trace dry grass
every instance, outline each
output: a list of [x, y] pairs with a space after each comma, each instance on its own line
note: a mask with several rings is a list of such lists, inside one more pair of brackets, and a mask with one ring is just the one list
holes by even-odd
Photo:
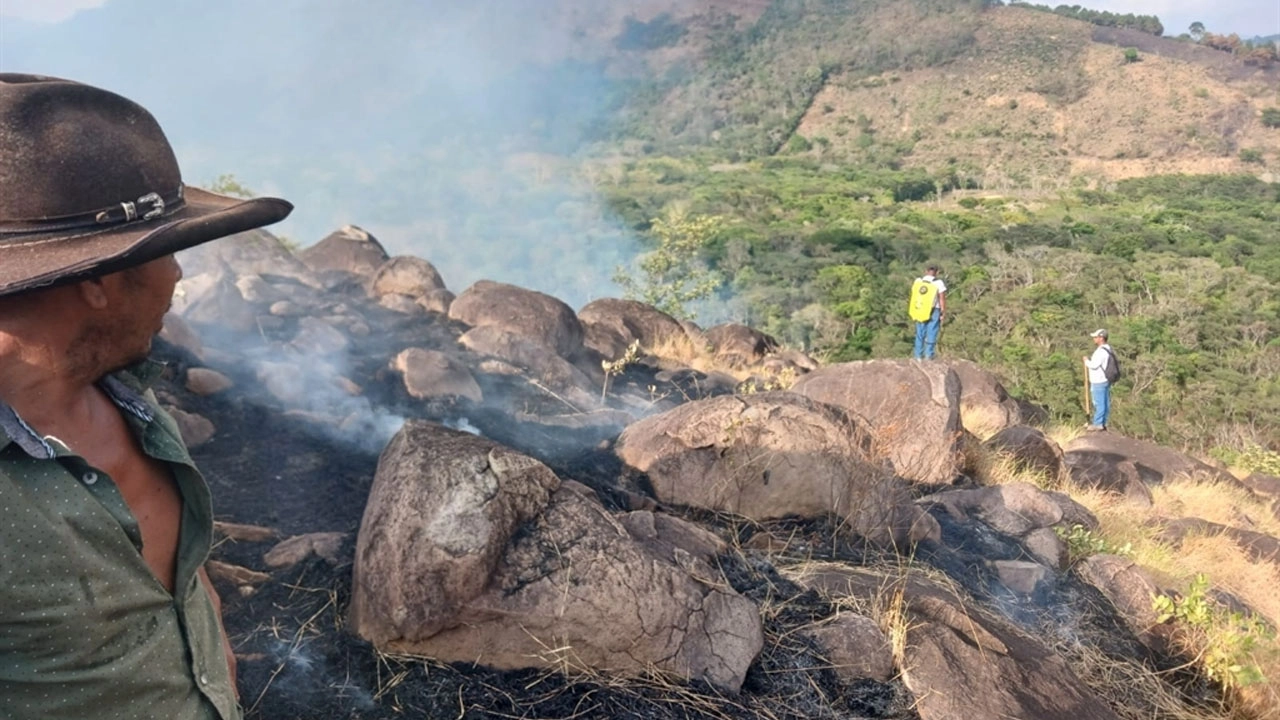
[[1063, 448], [1079, 437], [1085, 432], [1084, 427], [1076, 424], [1070, 425], [1059, 425], [1050, 426], [1044, 434], [1051, 440]]
[[1188, 705], [1179, 693], [1157, 673], [1138, 663], [1122, 661], [1109, 657], [1091, 645], [1077, 642], [1063, 642], [1053, 649], [1067, 661], [1079, 678], [1101, 697], [1108, 699], [1113, 710], [1124, 720], [1224, 720], [1229, 717], [1224, 710], [1199, 709]]
[[[1112, 547], [1126, 547], [1130, 558], [1150, 573], [1158, 586], [1185, 591], [1198, 573], [1206, 573], [1214, 590], [1229, 593], [1273, 626], [1280, 626], [1280, 570], [1271, 563], [1252, 560], [1230, 536], [1190, 535], [1175, 545], [1162, 535], [1163, 521], [1193, 516], [1225, 526], [1242, 528], [1280, 538], [1280, 524], [1266, 504], [1242, 488], [1211, 477], [1181, 477], [1152, 487], [1153, 507], [1143, 509], [1110, 492], [1073, 485], [1067, 475], [1055, 479], [1027, 469], [1011, 457], [971, 442], [965, 446], [965, 470], [985, 486], [1027, 481], [1045, 489], [1063, 489], [1098, 517], [1101, 535]], [[1213, 718], [1236, 720], [1280, 720], [1280, 643], [1264, 638], [1240, 662], [1257, 667], [1267, 680], [1228, 691], [1228, 706], [1216, 712], [1188, 708], [1159, 678], [1139, 666], [1112, 661], [1083, 646], [1066, 651], [1083, 677], [1107, 698], [1141, 696], [1139, 701], [1117, 709], [1124, 718], [1147, 718], [1146, 710], [1127, 712], [1136, 708], [1158, 708], [1159, 717], [1193, 720]], [[1186, 634], [1188, 655], [1198, 658], [1208, 646], [1223, 639], [1221, 633], [1238, 633], [1240, 629], [1223, 620], [1203, 632]], [[1058, 426], [1048, 435], [1062, 446], [1081, 434], [1079, 428]]]
[[1216, 523], [1264, 533], [1280, 539], [1280, 519], [1276, 518], [1265, 501], [1259, 499], [1245, 488], [1210, 477], [1181, 477], [1152, 487], [1153, 500], [1158, 514], [1163, 517], [1180, 517], [1193, 516]]
[[[1131, 559], [1150, 573], [1158, 586], [1184, 591], [1199, 573], [1205, 573], [1213, 589], [1230, 594], [1274, 626], [1280, 625], [1280, 573], [1275, 565], [1250, 559], [1235, 541], [1223, 535], [1190, 535], [1175, 546], [1161, 536], [1161, 521], [1193, 516], [1226, 525], [1239, 526], [1241, 515], [1256, 519], [1255, 530], [1280, 537], [1275, 519], [1249, 493], [1215, 480], [1194, 477], [1177, 479], [1153, 488], [1154, 506], [1143, 509], [1104, 491], [1070, 487], [1070, 496], [1090, 509], [1100, 519], [1100, 534], [1114, 546], [1129, 545]], [[1235, 720], [1272, 720], [1280, 717], [1280, 644], [1264, 638], [1242, 662], [1256, 666], [1267, 680], [1230, 691], [1230, 705], [1219, 717]], [[1222, 622], [1202, 634], [1188, 635], [1190, 655], [1197, 655], [1216, 639], [1211, 634], [1238, 631]]]
[[1022, 482], [1029, 483], [1046, 490], [1057, 490], [1066, 482], [1066, 478], [1055, 476], [1041, 469], [1031, 468], [1007, 452], [994, 450], [979, 443], [970, 441], [963, 443], [963, 471], [984, 486], [1002, 485]]

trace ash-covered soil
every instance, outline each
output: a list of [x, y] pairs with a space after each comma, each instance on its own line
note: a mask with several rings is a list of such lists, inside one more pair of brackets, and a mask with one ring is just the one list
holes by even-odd
[[[728, 696], [707, 685], [659, 678], [624, 679], [572, 672], [496, 671], [479, 666], [382, 655], [344, 629], [356, 535], [377, 464], [377, 451], [370, 437], [339, 431], [313, 418], [280, 413], [247, 373], [235, 374], [241, 387], [232, 395], [203, 398], [189, 394], [176, 383], [191, 360], [176, 348], [160, 345], [159, 356], [170, 368], [157, 390], [185, 409], [211, 419], [219, 430], [214, 439], [192, 452], [213, 490], [216, 520], [272, 528], [282, 537], [315, 532], [347, 532], [336, 564], [314, 556], [288, 570], [277, 570], [251, 593], [219, 581], [227, 629], [239, 660], [239, 692], [248, 718], [267, 720], [320, 720], [392, 718], [563, 718], [676, 719], [681, 718], [912, 719], [911, 696], [902, 683], [842, 682], [818, 650], [793, 631], [834, 612], [825, 599], [784, 579], [763, 556], [738, 549], [738, 541], [769, 528], [742, 525], [710, 514], [689, 515], [731, 541], [732, 550], [719, 560], [733, 587], [765, 608], [766, 647], [749, 672], [740, 694]], [[367, 368], [365, 392], [389, 415], [412, 415], [455, 425], [464, 420], [484, 434], [544, 460], [565, 479], [575, 479], [595, 489], [607, 507], [620, 510], [626, 501], [618, 482], [622, 467], [592, 429], [551, 431], [486, 408], [415, 404], [393, 382], [379, 383], [377, 369]], [[850, 557], [863, 555], [860, 544], [829, 523], [781, 522], [774, 531], [790, 536], [802, 532]], [[225, 540], [214, 549], [214, 559], [267, 573], [262, 555], [275, 543]], [[546, 400], [524, 388], [532, 408]]]

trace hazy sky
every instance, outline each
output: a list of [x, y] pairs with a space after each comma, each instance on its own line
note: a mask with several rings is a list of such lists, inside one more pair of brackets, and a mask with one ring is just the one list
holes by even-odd
[[[1226, 33], [1235, 32], [1244, 37], [1263, 35], [1280, 34], [1280, 0], [1217, 0], [1211, 3], [1204, 0], [1082, 0], [1070, 0], [1069, 4], [1080, 4], [1094, 9], [1157, 15], [1163, 22], [1167, 35], [1176, 35], [1186, 31], [1191, 22], [1201, 21], [1212, 31]], [[100, 6], [110, 0], [0, 0], [0, 16], [7, 15], [42, 21], [55, 22], [66, 19], [80, 9]], [[1040, 3], [1052, 5], [1060, 4], [1059, 0], [1032, 0]]]
[[57, 22], [68, 18], [79, 10], [87, 8], [97, 7], [103, 4], [108, 0], [0, 0], [0, 16], [11, 16], [47, 22]]
[[1280, 0], [1069, 0], [1032, 0], [1046, 5], [1077, 4], [1095, 9], [1156, 15], [1162, 20], [1166, 35], [1175, 36], [1186, 31], [1192, 22], [1202, 21], [1208, 30], [1224, 34], [1234, 32], [1245, 38], [1280, 34]]

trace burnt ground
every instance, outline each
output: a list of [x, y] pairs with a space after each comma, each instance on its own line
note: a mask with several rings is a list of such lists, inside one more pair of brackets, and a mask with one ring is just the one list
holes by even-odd
[[[248, 719], [321, 720], [392, 718], [602, 718], [671, 720], [688, 718], [917, 719], [905, 686], [867, 681], [843, 684], [817, 649], [791, 631], [834, 612], [826, 601], [782, 578], [767, 561], [736, 551], [720, 559], [728, 579], [741, 593], [777, 610], [766, 614], [766, 648], [749, 671], [741, 692], [730, 696], [702, 683], [564, 675], [547, 671], [496, 671], [482, 667], [385, 656], [344, 630], [356, 533], [377, 465], [376, 443], [309, 418], [283, 414], [253, 377], [230, 367], [213, 367], [237, 378], [237, 391], [208, 399], [186, 393], [176, 382], [193, 360], [178, 348], [158, 343], [157, 355], [170, 366], [157, 392], [186, 410], [209, 417], [219, 429], [215, 438], [191, 453], [212, 486], [216, 520], [269, 527], [283, 536], [330, 531], [349, 533], [336, 564], [316, 557], [273, 575], [249, 595], [219, 580], [227, 629], [239, 660], [238, 688]], [[396, 379], [358, 362], [355, 373], [385, 413], [455, 424], [463, 420], [493, 438], [540, 458], [564, 477], [594, 487], [607, 507], [622, 509], [626, 498], [616, 484], [622, 469], [613, 454], [599, 445], [600, 429], [555, 429], [516, 421], [508, 414], [484, 407], [424, 403], [405, 397]], [[214, 549], [214, 559], [267, 572], [261, 556], [275, 544], [225, 540]], [[633, 370], [614, 382], [646, 387], [654, 382], [651, 371]], [[727, 536], [743, 531], [729, 520], [707, 514], [692, 518], [719, 526]], [[526, 406], [535, 411], [549, 411], [539, 393], [528, 394]], [[498, 380], [512, 385], [498, 390], [530, 393], [518, 380]], [[813, 527], [815, 536], [834, 532], [830, 526]]]
[[[728, 696], [706, 685], [655, 678], [626, 680], [540, 671], [501, 672], [482, 667], [385, 656], [344, 630], [356, 533], [387, 431], [383, 418], [417, 417], [453, 425], [469, 425], [491, 438], [543, 460], [561, 476], [591, 486], [609, 509], [627, 508], [627, 491], [644, 490], [629, 479], [608, 447], [608, 427], [554, 427], [516, 420], [509, 411], [460, 403], [423, 402], [407, 397], [397, 375], [386, 371], [387, 347], [370, 346], [352, 354], [350, 373], [364, 388], [366, 423], [324, 422], [325, 407], [308, 417], [284, 412], [252, 374], [209, 362], [237, 380], [237, 390], [210, 398], [194, 397], [176, 383], [193, 360], [183, 350], [160, 343], [156, 354], [170, 366], [157, 391], [184, 409], [210, 418], [219, 429], [215, 438], [192, 453], [211, 484], [217, 520], [270, 527], [282, 536], [334, 531], [348, 534], [335, 564], [316, 557], [273, 575], [249, 594], [219, 581], [227, 627], [239, 660], [239, 691], [249, 719], [321, 720], [392, 718], [617, 718], [621, 719], [744, 718], [813, 720], [879, 718], [907, 720], [917, 717], [903, 683], [841, 682], [819, 651], [794, 630], [834, 613], [827, 600], [784, 579], [763, 555], [741, 549], [759, 531], [791, 538], [792, 560], [832, 560], [857, 565], [893, 563], [830, 520], [786, 520], [762, 524], [695, 511], [682, 514], [725, 537], [732, 549], [719, 559], [729, 583], [763, 608], [767, 646], [749, 671], [741, 693]], [[1171, 663], [1148, 657], [1097, 592], [1065, 573], [1029, 600], [1012, 596], [991, 576], [986, 560], [1019, 558], [1020, 545], [978, 524], [958, 524], [938, 512], [945, 533], [943, 546], [918, 548], [916, 559], [948, 575], [972, 597], [1058, 648], [1089, 646], [1112, 658], [1168, 671]], [[560, 401], [517, 377], [485, 378], [485, 397], [500, 396], [530, 416], [564, 413]], [[274, 544], [224, 541], [213, 550], [215, 559], [266, 572], [262, 556]], [[614, 387], [645, 391], [658, 383], [653, 370], [636, 366], [614, 380]], [[457, 331], [444, 325], [423, 330], [420, 320], [412, 332], [439, 335], [417, 344], [390, 332], [381, 342], [438, 346]], [[1188, 674], [1171, 673], [1186, 695], [1210, 703], [1215, 694]], [[349, 399], [327, 409], [337, 418], [350, 412]], [[659, 394], [686, 393], [688, 388], [666, 387]]]

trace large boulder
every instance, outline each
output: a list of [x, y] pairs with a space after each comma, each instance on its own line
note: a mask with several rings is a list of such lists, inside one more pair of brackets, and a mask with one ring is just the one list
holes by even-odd
[[1142, 482], [1156, 484], [1180, 477], [1197, 476], [1237, 485], [1239, 481], [1226, 472], [1173, 450], [1153, 443], [1108, 432], [1082, 434], [1064, 447], [1064, 461], [1074, 481], [1082, 485], [1108, 488], [1125, 486], [1131, 483], [1126, 463], [1131, 465]]
[[204, 360], [204, 347], [201, 338], [181, 316], [174, 311], [170, 311], [164, 316], [162, 329], [158, 336], [169, 344], [181, 348], [192, 355], [195, 359]]
[[584, 333], [581, 323], [571, 308], [560, 300], [545, 294], [511, 285], [482, 280], [463, 291], [450, 305], [449, 317], [476, 328], [491, 327], [514, 334], [550, 348], [563, 358], [572, 358], [582, 350]]
[[186, 275], [191, 276], [228, 270], [236, 277], [247, 275], [287, 277], [313, 288], [321, 288], [322, 284], [314, 272], [288, 249], [276, 236], [264, 230], [257, 229], [240, 233], [221, 239], [217, 242], [199, 245], [178, 253], [177, 257]]
[[408, 348], [397, 355], [391, 362], [390, 367], [402, 374], [406, 390], [413, 397], [421, 399], [462, 397], [476, 403], [483, 402], [483, 392], [465, 365], [454, 358], [439, 351], [417, 348]]
[[863, 602], [880, 603], [901, 593], [905, 639], [901, 665], [902, 679], [917, 699], [914, 708], [922, 720], [1017, 718], [1031, 720], [1118, 720], [1118, 716], [1074, 673], [1068, 663], [1040, 641], [1025, 634], [1006, 621], [962, 604], [954, 589], [915, 574], [890, 576], [864, 569], [850, 569], [843, 566], [810, 564], [792, 579], [835, 600], [853, 595]]
[[621, 357], [633, 343], [637, 342], [645, 352], [668, 357], [679, 356], [683, 357], [692, 355], [692, 346], [680, 322], [671, 316], [646, 303], [613, 298], [602, 298], [589, 303], [576, 314], [584, 329], [586, 346], [611, 360]]
[[187, 323], [208, 328], [219, 328], [242, 334], [247, 334], [257, 329], [257, 313], [253, 305], [244, 299], [232, 274], [224, 269], [211, 272], [185, 276], [176, 287], [172, 310]]
[[1161, 593], [1145, 570], [1130, 559], [1110, 554], [1099, 554], [1086, 558], [1076, 565], [1075, 571], [1082, 580], [1098, 589], [1114, 607], [1125, 625], [1143, 645], [1160, 654], [1168, 654], [1174, 651], [1173, 637], [1174, 627], [1160, 622], [1152, 600]]
[[1241, 482], [1253, 495], [1263, 501], [1273, 501], [1280, 500], [1280, 477], [1259, 472], [1253, 472], [1244, 478]]
[[491, 356], [521, 368], [526, 376], [555, 392], [564, 396], [579, 411], [599, 404], [599, 398], [589, 377], [573, 364], [556, 354], [554, 350], [525, 336], [508, 331], [494, 325], [486, 325], [473, 328], [458, 338], [458, 344], [474, 353]]
[[499, 668], [570, 668], [626, 674], [656, 670], [705, 681], [726, 690], [737, 690], [764, 642], [756, 605], [734, 592], [709, 560], [715, 546], [693, 529], [658, 534], [652, 518], [637, 520], [641, 539], [605, 510], [588, 488], [572, 482], [561, 486], [554, 473], [536, 461], [483, 438], [412, 420], [384, 451], [361, 526], [357, 546], [351, 616], [353, 630], [384, 652], [410, 653], [446, 661], [476, 662]]
[[1280, 568], [1280, 540], [1264, 533], [1224, 525], [1193, 517], [1164, 520], [1161, 524], [1161, 537], [1173, 545], [1179, 545], [1189, 537], [1207, 537], [1222, 536], [1231, 540], [1254, 562], [1268, 562]]
[[1055, 442], [1038, 429], [1023, 425], [1015, 425], [999, 431], [983, 444], [993, 451], [1006, 453], [1026, 469], [1043, 474], [1049, 481], [1057, 481], [1064, 469], [1063, 451]]
[[982, 521], [997, 531], [1011, 536], [1020, 537], [1036, 529], [1052, 527], [1063, 520], [1064, 510], [1055, 496], [1027, 483], [1011, 483], [1004, 485], [975, 488], [948, 490], [922, 498], [919, 502], [923, 504], [937, 504], [943, 507], [955, 518], [971, 517]]
[[629, 426], [615, 444], [615, 452], [626, 464], [646, 474], [656, 496], [663, 502], [731, 512], [758, 520], [793, 515], [812, 517], [833, 514], [846, 518], [854, 531], [874, 541], [904, 543], [928, 537], [936, 539], [939, 531], [935, 520], [911, 505], [907, 488], [869, 458], [870, 440], [864, 423], [835, 409], [789, 392], [775, 392], [741, 396], [722, 396], [687, 403]]
[[837, 675], [848, 683], [865, 678], [884, 683], [890, 682], [895, 674], [893, 654], [888, 638], [873, 619], [853, 613], [842, 613], [808, 630], [807, 634], [814, 640]]
[[327, 236], [318, 243], [297, 253], [299, 259], [315, 272], [320, 273], [339, 271], [370, 278], [389, 258], [387, 252], [376, 238], [357, 226], [347, 225]]
[[738, 323], [727, 323], [714, 326], [704, 331], [705, 340], [710, 346], [717, 361], [733, 368], [744, 368], [754, 365], [779, 348], [779, 344], [776, 339], [762, 332]]
[[450, 307], [456, 296], [453, 292], [444, 288], [430, 291], [416, 300], [417, 305], [428, 312], [435, 313], [447, 316]]
[[792, 387], [792, 391], [816, 400], [843, 408], [868, 420], [875, 440], [875, 452], [891, 460], [897, 474], [915, 482], [930, 484], [950, 483], [960, 474], [962, 459], [961, 445], [962, 431], [959, 412], [960, 384], [957, 374], [944, 364], [904, 360], [876, 360], [827, 366], [806, 374]]
[[388, 260], [377, 269], [370, 283], [370, 296], [380, 298], [391, 296], [406, 296], [410, 305], [432, 293], [446, 288], [444, 281], [434, 266], [428, 261], [412, 256], [397, 256]]
[[383, 452], [361, 523], [357, 544], [351, 614], [355, 632], [383, 648], [423, 640], [453, 625], [463, 608], [487, 588], [517, 527], [538, 517], [548, 504], [552, 492], [560, 486], [559, 477], [539, 462], [479, 437], [418, 421], [409, 421]]
[[998, 378], [971, 361], [963, 360], [951, 360], [946, 362], [957, 374], [961, 384], [960, 411], [963, 428], [981, 437], [986, 437], [1023, 422], [1022, 410], [1017, 400], [1010, 396]]
[[1280, 477], [1257, 472], [1253, 472], [1240, 482], [1262, 503], [1269, 506], [1272, 516], [1280, 521]]

